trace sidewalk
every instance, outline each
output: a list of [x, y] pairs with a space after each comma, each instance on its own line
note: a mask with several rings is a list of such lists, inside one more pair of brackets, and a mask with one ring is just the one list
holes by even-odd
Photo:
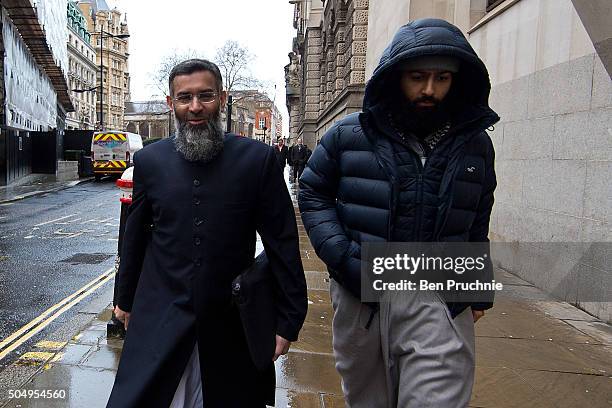
[[[476, 325], [477, 343], [476, 381], [471, 406], [483, 408], [530, 407], [608, 407], [612, 405], [612, 330], [610, 326], [566, 303], [555, 301], [528, 283], [507, 272], [497, 270], [495, 279], [504, 283], [505, 291], [498, 295], [495, 307]], [[289, 353], [277, 361], [277, 407], [320, 408], [344, 407], [339, 377], [335, 371], [331, 345], [331, 330], [332, 310], [328, 293], [329, 283], [325, 265], [316, 257], [298, 215], [300, 247], [308, 285], [309, 310], [299, 341], [292, 345]], [[23, 378], [22, 390], [66, 390], [67, 396], [65, 400], [21, 399], [10, 401], [3, 407], [104, 407], [110, 393], [122, 346], [121, 340], [106, 339], [104, 328], [111, 312], [108, 307], [82, 331], [67, 342], [41, 342], [36, 346], [47, 353], [33, 354], [27, 364], [38, 364], [39, 370], [29, 379]], [[296, 206], [294, 185], [289, 186]], [[45, 356], [36, 360], [37, 355]]]
[[18, 181], [14, 184], [7, 186], [0, 186], [0, 204], [16, 201], [29, 197], [43, 194], [71, 187], [81, 183], [91, 181], [93, 177], [67, 181], [57, 181], [56, 176], [49, 174], [31, 174]]

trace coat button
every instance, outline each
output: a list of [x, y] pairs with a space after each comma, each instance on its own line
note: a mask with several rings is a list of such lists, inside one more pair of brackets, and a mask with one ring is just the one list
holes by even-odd
[[200, 226], [203, 222], [203, 220], [199, 218], [195, 218], [194, 220], [194, 224], [197, 226]]
[[193, 181], [194, 186], [198, 187], [200, 185], [200, 181], [196, 179]]
[[201, 239], [198, 237], [197, 236], [194, 240], [194, 244], [197, 246], [199, 246], [201, 243]]
[[201, 264], [201, 260], [198, 258], [194, 260], [194, 264], [197, 266], [200, 266]]
[[196, 198], [195, 200], [194, 198], [194, 203], [195, 205], [199, 205], [201, 203], [200, 199]]

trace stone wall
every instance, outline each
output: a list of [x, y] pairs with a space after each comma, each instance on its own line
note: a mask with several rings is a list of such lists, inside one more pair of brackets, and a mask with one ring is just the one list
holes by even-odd
[[[514, 243], [513, 251], [498, 259], [501, 266], [518, 274], [524, 279], [608, 321], [612, 321], [612, 307], [601, 291], [611, 287], [609, 265], [606, 256], [582, 266], [584, 254], [577, 251], [574, 242], [609, 242], [612, 237], [610, 219], [612, 204], [609, 179], [612, 171], [612, 82], [570, 0], [523, 0], [471, 33], [470, 41], [489, 69], [493, 86], [489, 103], [503, 118], [491, 134], [496, 150], [496, 165], [498, 186], [491, 226], [492, 240]], [[569, 252], [575, 251], [571, 260], [560, 261]]]
[[341, 1], [331, 1], [326, 4], [322, 34], [322, 61], [320, 71], [320, 95], [319, 110], [315, 137], [318, 141], [334, 123], [349, 114], [361, 110], [365, 83], [365, 65], [367, 49], [368, 14], [369, 4], [368, 0], [355, 0], [345, 3]]
[[326, 130], [335, 122], [348, 114], [361, 109], [365, 79], [365, 65], [367, 46], [368, 0], [328, 0], [317, 8], [313, 6], [309, 9], [307, 2], [296, 2], [294, 25], [298, 30], [294, 43], [293, 50], [300, 60], [301, 68], [299, 75], [300, 93], [297, 98], [290, 84], [291, 63], [287, 68], [287, 83], [288, 107], [290, 114], [290, 129], [291, 135], [301, 136], [306, 144], [312, 148]]

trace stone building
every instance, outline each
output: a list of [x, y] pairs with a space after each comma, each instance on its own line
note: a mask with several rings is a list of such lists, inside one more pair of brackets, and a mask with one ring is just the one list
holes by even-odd
[[[340, 110], [341, 94], [330, 79], [338, 78], [338, 67], [344, 66], [345, 90], [352, 84], [345, 79], [352, 68], [359, 68], [365, 58], [365, 80], [370, 77], [383, 51], [398, 28], [409, 21], [425, 17], [443, 18], [460, 27], [488, 68], [492, 85], [490, 104], [502, 118], [490, 134], [496, 149], [497, 191], [491, 222], [491, 240], [506, 243], [495, 258], [497, 263], [550, 293], [608, 321], [612, 321], [612, 308], [608, 294], [611, 286], [609, 264], [603, 254], [610, 253], [612, 203], [609, 178], [612, 173], [612, 24], [612, 8], [607, 0], [378, 0], [363, 4], [367, 10], [367, 34], [356, 35], [368, 42], [364, 54], [361, 43], [335, 62], [336, 72], [331, 57], [341, 49], [348, 51], [349, 34], [335, 40], [345, 39], [343, 48], [331, 48], [325, 34], [335, 32], [333, 27], [341, 27], [343, 6], [350, 17], [352, 1], [326, 0], [295, 0], [294, 23], [297, 29], [291, 64], [287, 66], [287, 92], [292, 136], [302, 134], [318, 138]], [[346, 17], [343, 32], [350, 33], [358, 19]], [[356, 55], [360, 63], [349, 64], [348, 58]], [[318, 99], [319, 110], [314, 109]]]
[[287, 106], [290, 117], [290, 140], [300, 137], [312, 148], [328, 128], [337, 120], [350, 113], [360, 111], [365, 84], [365, 72], [368, 19], [368, 0], [293, 0], [295, 7], [293, 23], [298, 32], [293, 42], [293, 51], [289, 54], [290, 62], [285, 68], [287, 89]]
[[[117, 36], [128, 36], [129, 32], [126, 19], [119, 10], [115, 8], [111, 10], [105, 0], [82, 0], [77, 3], [86, 18], [87, 29], [91, 34], [91, 40], [97, 55], [96, 63], [99, 67], [101, 61], [103, 68], [103, 81], [100, 81], [100, 72], [98, 67], [97, 82], [102, 88], [102, 94], [103, 128], [108, 129], [125, 130], [124, 118], [125, 102], [130, 101], [130, 79], [128, 66], [129, 48], [128, 38], [121, 38]], [[98, 126], [100, 128], [100, 95], [98, 90], [97, 100]]]
[[68, 36], [67, 40], [68, 56], [68, 82], [71, 93], [71, 98], [75, 111], [67, 114], [66, 123], [66, 129], [94, 129], [96, 124], [96, 78], [99, 68], [96, 64], [96, 53], [91, 43], [91, 35], [87, 30], [87, 25], [85, 17], [75, 1], [68, 1]]
[[141, 135], [143, 140], [151, 138], [166, 138], [174, 132], [172, 113], [165, 100], [151, 100], [153, 101], [129, 102], [125, 103], [124, 121], [126, 125], [124, 130]]
[[[282, 137], [282, 117], [280, 112], [273, 101], [264, 93], [256, 90], [236, 90], [230, 92], [233, 98], [232, 123], [232, 131], [237, 134], [259, 140], [268, 144], [272, 144], [276, 139]], [[267, 131], [262, 130], [265, 126]], [[225, 118], [225, 111], [222, 116]]]

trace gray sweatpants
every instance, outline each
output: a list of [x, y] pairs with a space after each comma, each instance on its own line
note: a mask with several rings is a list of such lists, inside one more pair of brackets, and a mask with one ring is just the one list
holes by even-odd
[[366, 325], [371, 316], [371, 309], [364, 305], [332, 279], [330, 290], [334, 310], [333, 327], [333, 345], [336, 367], [342, 378], [342, 385], [347, 407], [352, 408], [453, 408], [467, 407], [471, 396], [474, 376], [474, 329], [471, 312], [469, 308], [454, 319], [437, 293], [430, 291], [407, 293], [387, 293], [380, 305], [380, 311], [375, 314], [367, 330]]

